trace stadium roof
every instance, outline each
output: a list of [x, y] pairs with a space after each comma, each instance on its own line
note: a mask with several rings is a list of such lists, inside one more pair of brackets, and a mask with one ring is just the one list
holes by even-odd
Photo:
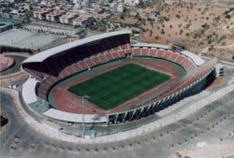
[[194, 63], [198, 66], [202, 65], [205, 61], [200, 57], [197, 55], [193, 53], [186, 50], [182, 51], [181, 52], [181, 53], [187, 56], [194, 61]]
[[36, 85], [38, 81], [32, 78], [28, 78], [30, 79], [26, 80], [26, 82], [24, 82], [22, 89], [22, 95], [24, 99], [24, 102], [27, 104], [29, 104], [37, 101], [37, 96], [35, 91]]
[[167, 45], [157, 44], [141, 43], [135, 43], [137, 44], [132, 44], [132, 46], [139, 47], [150, 47], [155, 48], [153, 47], [157, 48], [168, 49], [169, 47]]
[[97, 35], [89, 37], [79, 40], [65, 44], [46, 50], [32, 56], [25, 60], [22, 64], [26, 63], [37, 62], [41, 62], [48, 58], [49, 57], [64, 51], [68, 49], [74, 48], [78, 46], [83, 45], [87, 43], [95, 41], [106, 38], [119, 35], [127, 34], [131, 34], [131, 31], [129, 30], [121, 30], [119, 31], [104, 33]]

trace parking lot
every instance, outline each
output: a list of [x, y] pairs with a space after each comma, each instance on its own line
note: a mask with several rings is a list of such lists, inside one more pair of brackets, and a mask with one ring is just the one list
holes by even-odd
[[[155, 158], [188, 156], [192, 157], [195, 155], [201, 158], [205, 158], [223, 155], [230, 153], [234, 144], [234, 107], [234, 92], [232, 92], [218, 101], [212, 103], [188, 117], [175, 123], [166, 126], [154, 131], [142, 133], [142, 135], [137, 137], [133, 137], [125, 140], [107, 143], [96, 143], [90, 144], [72, 143], [64, 141], [62, 142], [57, 140], [52, 137], [47, 137], [39, 133], [30, 127], [22, 118], [14, 107], [15, 106], [9, 94], [1, 92], [2, 107], [10, 118], [12, 123], [7, 126], [1, 136], [2, 143], [1, 148], [1, 154], [5, 157], [21, 158], [32, 157], [39, 158], [48, 157], [52, 158], [77, 157], [97, 158], [110, 157], [118, 158], [122, 157], [135, 158], [139, 157], [144, 158]], [[209, 153], [203, 154], [206, 150], [210, 151]], [[198, 151], [201, 154], [197, 154]]]

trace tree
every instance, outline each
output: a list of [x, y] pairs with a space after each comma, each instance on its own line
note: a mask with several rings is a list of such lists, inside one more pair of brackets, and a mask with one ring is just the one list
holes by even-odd
[[157, 26], [157, 29], [160, 30], [160, 28], [161, 27]]
[[225, 15], [226, 20], [227, 19], [230, 19], [232, 17], [230, 16], [232, 15], [229, 14]]
[[124, 20], [125, 16], [124, 18], [124, 14], [123, 13], [120, 17], [120, 19]]
[[155, 36], [156, 41], [157, 40], [160, 39], [160, 36]]
[[137, 14], [136, 13], [135, 18], [140, 19], [141, 17], [138, 11]]
[[30, 17], [32, 17], [32, 12], [31, 11], [27, 11], [24, 16], [23, 21], [26, 23], [30, 23]]
[[180, 16], [178, 13], [176, 16], [179, 20]]
[[154, 23], [151, 21], [150, 20], [151, 27], [154, 28]]
[[165, 34], [165, 32], [163, 28], [161, 31], [161, 34]]
[[203, 41], [200, 41], [198, 44], [198, 46], [200, 46], [204, 44]]
[[209, 51], [214, 50], [214, 45], [212, 45], [209, 47]]
[[181, 36], [183, 34], [183, 30], [181, 29], [179, 33]]
[[152, 36], [153, 32], [154, 31], [150, 30], [150, 36]]
[[178, 26], [180, 29], [182, 26], [181, 22]]

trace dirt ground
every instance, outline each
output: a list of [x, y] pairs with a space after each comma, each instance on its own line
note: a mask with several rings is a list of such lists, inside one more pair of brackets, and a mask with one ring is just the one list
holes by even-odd
[[[154, 23], [153, 28], [150, 23], [146, 23], [146, 28], [151, 29], [152, 29], [153, 33], [153, 35], [157, 35], [161, 38], [157, 39], [156, 40], [154, 36], [150, 36], [149, 32], [144, 33], [144, 37], [147, 42], [152, 42], [165, 43], [177, 41], [181, 41], [185, 40], [191, 36], [191, 32], [193, 32], [201, 28], [203, 24], [208, 23], [206, 24], [211, 24], [214, 18], [221, 14], [226, 10], [223, 8], [212, 7], [204, 5], [198, 5], [184, 4], [186, 5], [166, 6], [160, 13], [160, 15], [164, 17], [169, 18], [169, 21], [162, 22], [164, 23], [162, 24], [155, 24]], [[162, 29], [163, 31], [164, 29], [165, 34], [161, 34]]]
[[[200, 147], [196, 147], [193, 149], [187, 149], [181, 150], [177, 152], [173, 155], [170, 156], [170, 158], [186, 157], [187, 156], [188, 158], [197, 157], [201, 158], [218, 157], [222, 158], [226, 157], [224, 155], [231, 155], [230, 153], [234, 152], [233, 151], [233, 147], [234, 143], [231, 141], [224, 143], [216, 142], [212, 144], [205, 144], [204, 142], [204, 146]], [[233, 158], [233, 156], [229, 156], [231, 157], [229, 158]]]
[[[152, 8], [141, 9], [137, 10], [138, 16], [127, 16], [123, 19], [119, 21], [123, 23], [128, 23], [132, 24], [134, 20], [138, 19], [138, 22], [134, 24], [137, 24], [144, 29], [141, 33], [141, 41], [152, 43], [168, 44], [173, 43], [184, 45], [188, 49], [192, 51], [197, 54], [201, 54], [212, 57], [216, 56], [220, 59], [230, 61], [234, 61], [234, 43], [234, 15], [229, 19], [225, 18], [224, 14], [229, 8], [221, 6], [205, 4], [201, 3], [192, 3], [179, 3], [165, 4], [161, 7], [155, 6], [150, 7]], [[148, 20], [148, 18], [154, 19], [154, 22]], [[155, 14], [159, 11], [159, 15]]]

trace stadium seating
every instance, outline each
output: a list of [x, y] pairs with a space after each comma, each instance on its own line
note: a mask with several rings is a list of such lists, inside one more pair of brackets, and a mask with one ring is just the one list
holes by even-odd
[[149, 56], [148, 51], [150, 50], [148, 49], [141, 49], [141, 55], [144, 56]]
[[165, 50], [161, 49], [156, 49], [136, 48], [132, 48], [133, 56], [149, 56], [158, 58], [162, 58], [179, 64], [180, 65], [188, 72], [195, 68], [194, 62], [189, 59], [189, 58], [184, 55], [178, 53]]
[[[95, 50], [93, 46], [88, 50], [91, 51], [100, 52], [99, 53], [95, 55], [93, 55], [88, 58], [87, 57], [83, 60], [78, 61], [77, 63], [73, 63], [72, 65], [68, 65], [64, 69], [64, 64], [63, 60], [66, 60], [71, 61], [69, 57], [67, 56], [63, 59], [58, 60], [57, 64], [53, 62], [53, 66], [58, 68], [62, 67], [63, 68], [58, 75], [59, 76], [52, 76], [48, 78], [45, 82], [42, 82], [38, 89], [38, 93], [40, 97], [47, 100], [46, 97], [47, 99], [48, 92], [51, 86], [60, 80], [74, 74], [93, 67], [102, 63], [103, 63], [116, 59], [125, 57], [125, 53], [126, 53], [124, 49], [125, 49], [129, 48], [125, 45], [125, 46], [122, 45], [117, 49], [108, 50], [107, 47], [110, 48], [106, 44], [105, 47], [97, 47]], [[132, 52], [135, 56], [150, 56], [159, 58], [163, 58], [167, 60], [169, 60], [173, 62], [176, 62], [186, 69], [186, 71], [191, 71], [192, 73], [188, 73], [189, 77], [193, 72], [193, 69], [195, 69], [193, 62], [188, 58], [181, 54], [168, 51], [160, 49], [148, 49], [138, 48], [134, 48], [133, 47]], [[186, 80], [182, 80], [184, 81], [181, 81], [181, 85], [171, 88], [170, 91], [166, 91], [163, 95], [157, 97], [150, 101], [155, 101], [166, 96], [168, 96], [172, 94], [182, 87], [190, 83]], [[43, 74], [42, 74], [38, 77], [42, 78]]]
[[92, 56], [91, 59], [95, 65], [97, 65], [101, 63], [99, 58], [97, 57], [99, 56]]
[[165, 59], [170, 60], [170, 57], [172, 53], [169, 51], [165, 51], [164, 56]]
[[203, 79], [205, 75], [212, 71], [212, 67], [213, 69], [215, 62], [216, 64], [216, 59], [212, 60], [199, 67], [196, 72], [193, 76], [187, 77], [180, 81], [181, 82], [175, 85], [167, 91], [151, 100], [150, 102], [159, 102], [159, 100], [161, 100], [171, 95], [176, 93], [177, 92], [183, 92], [190, 87], [191, 84], [196, 83], [196, 82], [198, 79], [203, 77]]
[[173, 52], [170, 58], [170, 60], [176, 63], [178, 63], [177, 59], [181, 57], [180, 56], [178, 53], [174, 52]]
[[100, 63], [104, 63], [108, 61], [107, 60], [105, 56], [105, 54], [101, 54], [98, 56], [100, 61], [102, 62]]
[[45, 74], [35, 70], [31, 70], [30, 68], [30, 70], [26, 68], [25, 69], [26, 71], [30, 71], [31, 74], [39, 80], [42, 80], [43, 79]]
[[133, 49], [133, 55], [136, 56], [141, 56], [141, 49], [139, 48], [135, 48], [137, 49]]
[[98, 41], [93, 43], [89, 43], [86, 45], [81, 46], [77, 49], [71, 49], [64, 52], [58, 55], [49, 57], [42, 62], [38, 64], [24, 64], [24, 70], [28, 72], [34, 76], [40, 81], [41, 81], [37, 89], [38, 96], [46, 100], [47, 100], [47, 96], [51, 87], [56, 83], [63, 79], [80, 72], [91, 68], [97, 65], [108, 62], [115, 59], [124, 58], [126, 53], [130, 50], [130, 46], [128, 42], [129, 42], [128, 35], [123, 35], [116, 37], [112, 37]]
[[163, 58], [164, 52], [166, 50], [161, 50], [160, 48], [157, 52], [157, 57], [162, 58]]
[[150, 49], [149, 52], [149, 56], [154, 57], [156, 56], [156, 50], [154, 49]]

